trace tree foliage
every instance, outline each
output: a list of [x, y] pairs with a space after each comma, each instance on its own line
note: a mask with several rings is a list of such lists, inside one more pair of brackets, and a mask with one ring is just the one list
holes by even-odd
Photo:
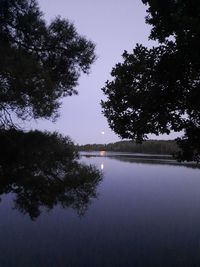
[[78, 154], [73, 143], [68, 137], [64, 137], [56, 133], [33, 131], [26, 133], [12, 129], [13, 130], [0, 130], [0, 196], [4, 194], [12, 193], [14, 197], [14, 207], [24, 214], [28, 214], [32, 219], [36, 219], [40, 214], [44, 208], [50, 211], [54, 206], [59, 205], [64, 208], [73, 208], [79, 215], [83, 215], [86, 211], [90, 204], [92, 198], [96, 198], [97, 194], [96, 190], [98, 185], [102, 179], [102, 175], [95, 167], [84, 165], [78, 162]]
[[[146, 21], [153, 26], [151, 33], [150, 38], [160, 42], [160, 46], [149, 48], [137, 44], [132, 53], [123, 52], [123, 62], [116, 65], [113, 69], [111, 74], [113, 78], [112, 81], [107, 81], [103, 91], [108, 98], [106, 101], [102, 102], [103, 112], [107, 118], [110, 126], [117, 134], [123, 138], [129, 138], [140, 142], [147, 139], [147, 134], [168, 134], [172, 131], [178, 132], [185, 131], [184, 138], [177, 141], [183, 152], [180, 159], [195, 160], [200, 153], [199, 141], [200, 139], [199, 131], [200, 127], [200, 61], [200, 19], [199, 15], [200, 9], [200, 1], [176, 0], [161, 1], [157, 0], [142, 0], [148, 7]], [[180, 144], [184, 143], [187, 139], [187, 146]], [[196, 136], [194, 141], [193, 134]], [[186, 156], [188, 150], [188, 156]]]
[[39, 8], [36, 0], [1, 0], [0, 3], [0, 105], [0, 124], [1, 128], [12, 126], [12, 119], [11, 114], [15, 113], [19, 119], [39, 118], [54, 119], [58, 116], [58, 109], [60, 105], [60, 98], [74, 94], [77, 94], [76, 87], [81, 72], [88, 73], [90, 66], [95, 61], [94, 48], [94, 44], [78, 34], [73, 24], [66, 20], [58, 17], [52, 21], [47, 25]]
[[91, 144], [81, 145], [76, 148], [80, 151], [93, 151], [122, 152], [126, 152], [140, 154], [154, 154], [159, 155], [157, 154], [164, 155], [173, 155], [173, 154], [178, 152], [178, 148], [175, 141], [171, 140], [147, 140], [147, 141], [141, 144], [137, 144], [136, 142], [130, 141], [121, 141], [113, 143], [105, 144]]

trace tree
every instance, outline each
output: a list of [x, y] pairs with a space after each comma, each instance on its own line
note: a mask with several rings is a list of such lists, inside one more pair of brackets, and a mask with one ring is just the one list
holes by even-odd
[[[148, 7], [146, 21], [153, 26], [151, 33], [150, 38], [159, 41], [160, 45], [149, 49], [141, 45], [137, 45], [130, 54], [125, 51], [123, 55], [123, 62], [116, 65], [111, 74], [113, 78], [112, 82], [107, 81], [103, 91], [108, 98], [107, 100], [102, 102], [103, 112], [107, 118], [110, 126], [117, 134], [123, 138], [129, 138], [141, 142], [147, 138], [147, 134], [168, 134], [172, 131], [178, 132], [185, 131], [184, 137], [177, 140], [181, 150], [178, 155], [181, 160], [197, 160], [200, 156], [200, 106], [199, 102], [200, 96], [200, 19], [199, 15], [200, 9], [200, 5], [199, 1], [175, 0], [162, 1], [154, 0], [142, 0]], [[193, 138], [191, 133], [195, 133], [195, 138]]]
[[12, 119], [13, 112], [19, 118], [23, 120], [33, 118], [38, 118], [55, 119], [58, 115], [58, 109], [60, 105], [60, 101], [62, 97], [69, 96], [73, 94], [77, 94], [76, 86], [81, 72], [88, 73], [91, 65], [95, 61], [94, 44], [78, 34], [73, 24], [64, 19], [57, 18], [47, 25], [39, 8], [36, 0], [0, 0], [0, 98], [0, 128], [6, 128], [14, 126]]
[[45, 208], [49, 211], [58, 205], [64, 208], [72, 208], [80, 215], [84, 215], [92, 200], [97, 197], [97, 188], [102, 179], [102, 174], [93, 166], [89, 166], [82, 164], [78, 161], [78, 154], [72, 141], [68, 138], [56, 133], [52, 133], [35, 131], [31, 131], [27, 133], [13, 129], [0, 131], [0, 196], [4, 194], [12, 193], [13, 197], [14, 207], [24, 214], [29, 214], [32, 220], [37, 218]]

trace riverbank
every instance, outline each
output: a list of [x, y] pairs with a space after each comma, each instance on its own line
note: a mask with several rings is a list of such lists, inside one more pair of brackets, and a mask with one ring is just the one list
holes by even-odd
[[129, 141], [122, 141], [113, 143], [105, 144], [90, 144], [76, 146], [79, 151], [99, 151], [120, 152], [141, 154], [164, 155], [172, 155], [178, 151], [177, 143], [173, 140], [148, 140], [140, 144], [135, 143], [137, 142]]

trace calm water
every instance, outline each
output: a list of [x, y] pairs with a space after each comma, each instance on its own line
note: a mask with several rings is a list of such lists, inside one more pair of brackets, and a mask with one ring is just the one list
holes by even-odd
[[[40, 216], [31, 221], [29, 214], [16, 206], [15, 200], [16, 196], [10, 193], [1, 195], [0, 212], [1, 217], [0, 224], [0, 267], [6, 267], [43, 266], [60, 267], [101, 267], [134, 267], [169, 267], [200, 266], [200, 169], [164, 164], [157, 162], [142, 162], [120, 157], [82, 157], [81, 161], [87, 164], [93, 164], [103, 171], [103, 178], [96, 188], [96, 194], [92, 195], [84, 210], [78, 213], [72, 202], [68, 209], [57, 205], [52, 209], [48, 210], [41, 208]], [[23, 199], [19, 205], [23, 206]], [[84, 195], [79, 200], [83, 201]]]

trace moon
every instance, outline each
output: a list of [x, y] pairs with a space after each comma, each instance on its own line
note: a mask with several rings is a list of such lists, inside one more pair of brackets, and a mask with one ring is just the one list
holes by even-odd
[[103, 131], [100, 133], [103, 135], [106, 133]]

